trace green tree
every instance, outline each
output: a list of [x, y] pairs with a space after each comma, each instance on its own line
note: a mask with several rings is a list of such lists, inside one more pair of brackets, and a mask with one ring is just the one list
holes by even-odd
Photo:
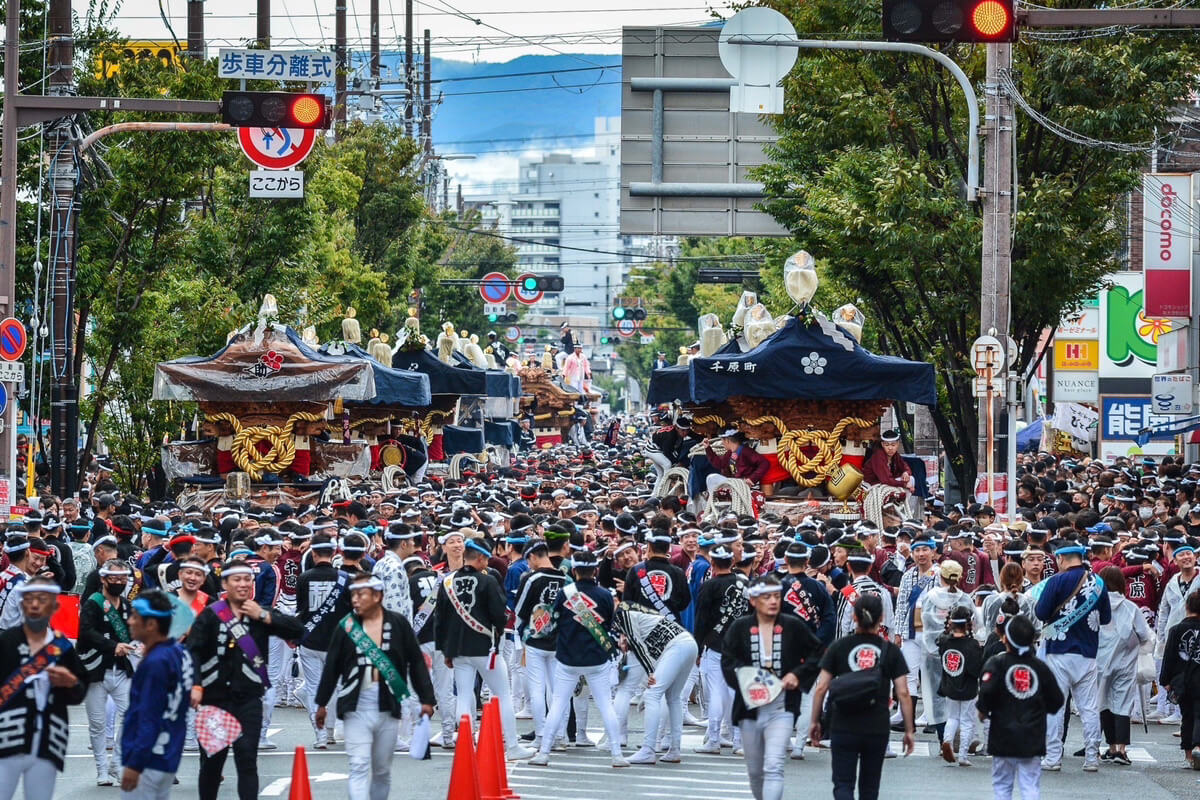
[[[935, 364], [941, 397], [933, 418], [962, 485], [974, 484], [977, 411], [970, 384], [969, 346], [978, 333], [982, 222], [976, 209], [959, 198], [959, 182], [966, 172], [965, 100], [944, 71], [930, 60], [905, 55], [804, 51], [786, 82], [787, 111], [775, 119], [780, 137], [769, 164], [758, 171], [770, 197], [765, 206], [820, 263], [822, 279], [858, 300], [883, 351]], [[1096, 291], [1106, 275], [1118, 268], [1125, 194], [1136, 187], [1142, 155], [1077, 145], [1059, 138], [1023, 117], [1017, 120], [1018, 209], [1012, 257], [1012, 334], [1018, 344], [1021, 368], [1035, 360], [1040, 333]], [[1026, 39], [1014, 47], [1013, 79], [1030, 104], [1063, 125], [1099, 140], [1145, 141], [1170, 128], [1171, 111], [1194, 90], [1200, 72], [1195, 45], [1185, 37], [1134, 31], [1092, 40], [1057, 42]], [[811, 33], [842, 38], [876, 38], [881, 27], [880, 5], [843, 0], [782, 0], [770, 4], [791, 18], [801, 38]], [[944, 48], [978, 85], [984, 80], [985, 48], [949, 44]]]

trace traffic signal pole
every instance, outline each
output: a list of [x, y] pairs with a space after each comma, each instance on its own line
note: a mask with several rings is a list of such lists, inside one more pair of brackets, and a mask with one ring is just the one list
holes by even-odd
[[[1000, 76], [1012, 68], [1012, 43], [986, 44], [984, 180], [979, 193], [982, 218], [981, 334], [995, 336], [1008, 351], [1011, 316], [1011, 255], [1013, 194], [1013, 158], [1016, 128], [1012, 98], [1000, 87]], [[1000, 364], [998, 379], [1003, 382], [1005, 391], [999, 398], [993, 398], [991, 393], [980, 399], [979, 430], [976, 453], [977, 466], [993, 482], [991, 464], [999, 462], [991, 421], [1002, 406], [1008, 409], [1003, 454], [1008, 484], [1007, 514], [1015, 513], [1016, 444], [1015, 414], [1016, 390], [1006, 361]], [[962, 487], [965, 492], [972, 492], [973, 487]]]

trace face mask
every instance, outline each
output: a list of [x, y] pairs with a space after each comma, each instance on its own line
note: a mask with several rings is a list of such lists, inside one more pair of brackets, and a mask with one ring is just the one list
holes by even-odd
[[1146, 520], [1150, 519], [1153, 515], [1153, 509], [1149, 507], [1139, 507], [1139, 516], [1142, 520]]
[[24, 625], [30, 629], [33, 633], [41, 633], [48, 629], [50, 622], [50, 616], [40, 617], [34, 617], [24, 616]]

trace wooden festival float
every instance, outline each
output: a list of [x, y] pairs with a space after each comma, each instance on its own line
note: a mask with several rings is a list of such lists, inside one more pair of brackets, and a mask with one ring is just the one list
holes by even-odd
[[522, 384], [521, 411], [533, 419], [532, 427], [537, 447], [544, 448], [559, 444], [567, 440], [569, 429], [580, 415], [591, 413], [584, 409], [602, 397], [598, 393], [585, 391], [581, 393], [565, 388], [555, 380], [552, 371], [545, 366], [529, 365], [518, 369]]
[[[752, 292], [744, 292], [729, 328], [723, 328], [715, 314], [706, 314], [699, 319], [701, 353], [686, 363], [653, 371], [647, 400], [650, 405], [670, 404], [692, 415], [694, 432], [711, 438], [732, 427], [741, 430], [771, 465], [758, 497], [742, 481], [732, 481], [717, 492], [716, 504], [730, 503], [738, 512], [768, 510], [794, 520], [813, 514], [826, 518], [859, 519], [864, 516], [878, 522], [884, 501], [908, 499], [901, 489], [862, 486], [862, 468], [870, 443], [878, 439], [880, 419], [888, 406], [897, 401], [933, 405], [937, 398], [933, 365], [874, 354], [860, 346], [863, 316], [853, 305], [842, 306], [830, 319], [810, 305], [818, 283], [812, 257], [802, 250], [785, 263], [785, 285], [799, 311], [773, 318]], [[670, 469], [655, 491], [661, 494], [686, 492], [688, 469]], [[704, 454], [698, 446], [692, 456]]]
[[379, 478], [386, 444], [401, 448], [399, 423], [431, 405], [430, 380], [424, 375], [383, 365], [349, 342], [321, 351], [309, 331], [308, 341], [291, 328], [271, 322], [274, 301], [267, 299], [257, 325], [233, 333], [225, 347], [212, 356], [179, 358], [156, 365], [153, 400], [196, 402], [199, 408], [200, 438], [190, 441], [174, 441], [163, 446], [162, 463], [168, 479], [183, 487], [178, 502], [211, 507], [229, 498], [248, 499], [261, 505], [312, 501], [331, 478], [359, 482]]

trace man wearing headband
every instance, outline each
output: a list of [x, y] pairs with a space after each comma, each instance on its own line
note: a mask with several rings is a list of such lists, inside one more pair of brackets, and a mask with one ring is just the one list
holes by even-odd
[[[278, 563], [282, 550], [283, 541], [276, 530], [270, 527], [261, 527], [247, 540], [247, 544], [255, 553], [246, 558], [247, 563], [256, 570], [254, 599], [263, 608], [270, 610], [279, 610], [284, 613], [279, 604], [282, 593], [283, 577]], [[282, 669], [288, 645], [279, 637], [273, 637], [269, 643], [269, 654], [270, 684], [263, 695], [263, 714], [260, 735], [259, 750], [275, 750], [278, 746], [268, 739], [267, 734], [283, 679]]]
[[[101, 590], [83, 599], [80, 607], [78, 649], [81, 661], [87, 671], [89, 684], [85, 700], [89, 731], [96, 768], [97, 786], [111, 786], [120, 782], [118, 767], [121, 763], [119, 744], [121, 737], [120, 726], [129, 704], [133, 668], [130, 657], [136, 651], [127, 621], [131, 607], [123, 595], [132, 574], [129, 566], [117, 559], [111, 559], [100, 567]], [[107, 702], [111, 697], [116, 713], [113, 739], [117, 743], [110, 763], [105, 745]]]
[[699, 665], [705, 691], [708, 714], [705, 742], [693, 749], [700, 753], [720, 754], [723, 744], [720, 733], [723, 726], [732, 727], [734, 736], [728, 744], [736, 750], [740, 745], [740, 732], [734, 725], [732, 716], [733, 692], [725, 683], [721, 665], [722, 652], [726, 634], [733, 622], [749, 612], [745, 594], [749, 582], [743, 573], [732, 571], [733, 554], [722, 545], [710, 551], [711, 577], [702, 584], [697, 596], [695, 638], [700, 649]]
[[746, 443], [746, 435], [739, 430], [731, 429], [722, 433], [721, 440], [726, 453], [719, 455], [711, 448], [711, 440], [705, 439], [705, 454], [714, 472], [706, 477], [706, 485], [711, 497], [717, 486], [731, 478], [741, 479], [751, 486], [757, 486], [770, 470], [770, 462]]
[[178, 561], [177, 579], [178, 587], [173, 594], [176, 600], [176, 610], [171, 629], [171, 637], [181, 642], [186, 640], [186, 635], [195, 619], [206, 607], [216, 599], [208, 590], [209, 571], [203, 560], [193, 555], [189, 555]]
[[456, 705], [454, 693], [453, 671], [446, 666], [444, 659], [436, 651], [434, 614], [440, 582], [437, 575], [429, 566], [426, 559], [418, 552], [406, 558], [403, 563], [409, 576], [409, 592], [413, 602], [413, 627], [422, 651], [431, 667], [431, 677], [441, 723], [441, 734], [432, 734], [430, 746], [453, 747], [457, 721], [455, 717]]
[[23, 616], [20, 597], [13, 591], [24, 582], [43, 573], [47, 560], [52, 554], [40, 538], [29, 537], [23, 540], [18, 539], [12, 543], [5, 546], [5, 552], [20, 571], [6, 583], [5, 589], [8, 593], [0, 613], [0, 629], [13, 627], [19, 624]]
[[734, 690], [732, 720], [740, 729], [750, 787], [755, 800], [782, 800], [784, 793], [784, 770], [788, 745], [800, 707], [802, 691], [812, 685], [821, 644], [808, 626], [795, 616], [781, 613], [782, 584], [773, 574], [755, 578], [747, 592], [753, 611], [732, 622], [724, 637], [721, 659], [723, 677], [729, 687]]
[[205, 609], [193, 624], [187, 643], [196, 667], [196, 679], [191, 692], [192, 707], [202, 704], [220, 708], [237, 719], [245, 733], [229, 746], [211, 755], [201, 751], [198, 783], [200, 800], [216, 800], [226, 759], [232, 747], [238, 778], [239, 800], [256, 800], [259, 789], [257, 757], [263, 712], [262, 699], [270, 683], [268, 657], [270, 636], [292, 641], [299, 638], [305, 630], [298, 619], [263, 607], [254, 600], [256, 571], [246, 562], [235, 558], [222, 569], [222, 583], [227, 596]]
[[[1111, 609], [1107, 591], [1099, 577], [1089, 573], [1084, 564], [1086, 548], [1069, 540], [1054, 551], [1060, 572], [1044, 582], [1034, 613], [1045, 623], [1042, 634], [1045, 643], [1046, 661], [1053, 673], [1063, 694], [1070, 694], [1079, 713], [1083, 728], [1085, 751], [1084, 771], [1098, 772], [1101, 729], [1099, 714], [1096, 658], [1099, 644], [1099, 628], [1111, 622]], [[1060, 771], [1063, 751], [1062, 729], [1065, 712], [1061, 709], [1048, 720], [1046, 736], [1046, 756], [1041, 766], [1048, 771]]]
[[987, 750], [992, 759], [992, 780], [995, 800], [1012, 800], [1014, 784], [1019, 786], [1022, 799], [1039, 797], [1040, 758], [1046, 754], [1047, 720], [1064, 706], [1064, 697], [1054, 673], [1033, 651], [1035, 635], [1033, 622], [1020, 614], [1005, 619], [1003, 631], [1004, 652], [991, 657], [984, 665], [980, 680], [977, 708], [980, 717], [990, 721]]
[[648, 538], [648, 558], [630, 569], [624, 578], [623, 601], [652, 608], [662, 614], [669, 614], [679, 621], [681, 612], [690, 605], [691, 595], [686, 577], [682, 569], [669, 561], [672, 541], [670, 533], [662, 529], [653, 529]]
[[517, 633], [524, 645], [526, 695], [535, 728], [534, 749], [540, 748], [553, 682], [557, 636], [556, 620], [553, 613], [555, 599], [567, 580], [566, 574], [553, 566], [546, 541], [539, 539], [525, 546], [524, 557], [530, 568], [521, 577], [513, 610], [517, 621]]
[[[559, 620], [555, 657], [557, 664], [553, 679], [553, 701], [545, 723], [539, 749], [529, 763], [538, 766], [547, 766], [554, 741], [564, 732], [568, 721], [568, 708], [581, 678], [586, 682], [603, 720], [614, 768], [630, 767], [622, 755], [619, 722], [612, 703], [613, 673], [610, 662], [618, 653], [610, 632], [615, 606], [611, 593], [597, 585], [595, 578], [598, 562], [595, 554], [583, 548], [572, 555], [572, 566], [575, 582], [565, 584], [554, 600], [554, 616]], [[585, 725], [579, 720], [576, 737], [586, 735]]]
[[330, 536], [322, 533], [313, 535], [309, 551], [314, 566], [301, 574], [297, 582], [297, 618], [302, 622], [304, 631], [299, 640], [298, 657], [304, 685], [301, 693], [315, 731], [314, 750], [326, 750], [335, 725], [321, 726], [316, 725], [316, 709], [315, 692], [326, 663], [329, 646], [338, 623], [350, 610], [350, 599], [348, 591], [351, 573], [335, 568], [332, 562], [336, 546]]
[[916, 486], [911, 469], [899, 453], [901, 443], [899, 431], [889, 430], [881, 433], [879, 446], [873, 449], [863, 465], [863, 482], [870, 485], [883, 484], [903, 489], [912, 492]]
[[863, 548], [851, 546], [848, 550], [846, 565], [850, 574], [850, 582], [840, 590], [838, 616], [838, 636], [848, 635], [854, 630], [853, 607], [858, 598], [864, 594], [876, 594], [880, 596], [884, 607], [884, 613], [881, 623], [883, 635], [890, 637], [895, 628], [892, 597], [891, 592], [872, 579], [869, 574], [875, 562], [874, 556]]
[[125, 798], [166, 799], [169, 794], [182, 757], [188, 717], [188, 701], [195, 670], [190, 653], [169, 635], [173, 620], [173, 605], [169, 596], [159, 591], [142, 592], [133, 602], [129, 622], [131, 636], [142, 645], [142, 658], [132, 680], [132, 697], [120, 741], [121, 762], [124, 768], [119, 782]]
[[499, 702], [506, 756], [510, 759], [528, 758], [534, 752], [519, 743], [507, 664], [499, 657], [498, 648], [506, 623], [507, 607], [500, 584], [488, 570], [490, 551], [482, 538], [470, 538], [465, 541], [462, 568], [442, 578], [436, 602], [436, 641], [447, 666], [453, 669], [457, 695], [457, 718], [467, 714], [473, 719], [475, 697], [473, 692], [463, 687], [473, 687], [477, 674]]
[[0, 705], [0, 728], [8, 732], [0, 747], [0, 786], [5, 787], [7, 800], [15, 794], [18, 782], [23, 779], [25, 796], [31, 800], [52, 800], [58, 771], [63, 771], [69, 733], [68, 706], [83, 702], [86, 689], [86, 672], [69, 640], [50, 627], [50, 619], [58, 609], [59, 586], [48, 577], [33, 577], [13, 589], [10, 598], [18, 598], [22, 623], [0, 632], [0, 695], [6, 698]]
[[338, 686], [337, 713], [344, 721], [349, 764], [348, 797], [354, 800], [386, 798], [390, 790], [392, 756], [397, 740], [403, 701], [411, 694], [417, 695], [422, 715], [432, 716], [434, 700], [433, 688], [420, 646], [406, 618], [400, 614], [384, 608], [385, 587], [379, 576], [360, 573], [354, 577], [349, 590], [353, 611], [338, 619], [330, 644], [329, 652], [316, 693], [315, 722], [320, 729], [326, 725], [327, 705]]

